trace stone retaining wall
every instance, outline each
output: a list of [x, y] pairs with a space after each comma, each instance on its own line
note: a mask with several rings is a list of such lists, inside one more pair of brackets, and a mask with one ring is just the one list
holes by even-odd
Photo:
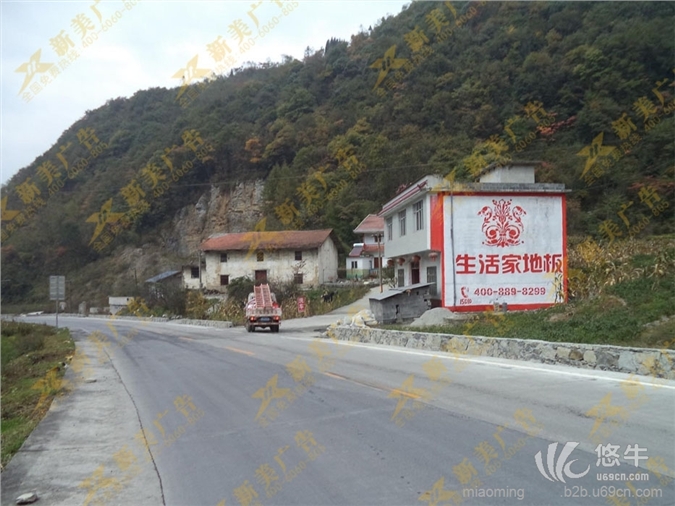
[[550, 364], [563, 364], [585, 368], [605, 370], [671, 379], [675, 379], [675, 351], [654, 349], [629, 348], [607, 345], [597, 345], [547, 342], [546, 341], [428, 333], [388, 330], [343, 325], [329, 328], [321, 337], [349, 341], [379, 344], [479, 356], [485, 356], [538, 362]]

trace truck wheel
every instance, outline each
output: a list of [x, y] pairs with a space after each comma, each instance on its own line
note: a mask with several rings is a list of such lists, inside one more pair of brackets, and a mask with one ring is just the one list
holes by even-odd
[[247, 322], [245, 326], [246, 326], [247, 333], [248, 332], [253, 332], [253, 327]]

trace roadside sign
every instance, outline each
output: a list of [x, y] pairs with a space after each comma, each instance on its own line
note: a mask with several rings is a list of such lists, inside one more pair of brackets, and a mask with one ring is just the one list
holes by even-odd
[[56, 327], [58, 330], [58, 321], [59, 305], [59, 301], [65, 300], [65, 276], [50, 276], [49, 280], [50, 282], [50, 286], [49, 290], [50, 294], [50, 300], [56, 301], [56, 308], [55, 312], [56, 320]]
[[50, 296], [50, 300], [54, 300], [57, 301], [61, 300], [65, 300], [65, 276], [49, 276], [50, 285], [49, 290]]
[[298, 311], [301, 313], [304, 313], [305, 311], [305, 297], [301, 296], [297, 298]]

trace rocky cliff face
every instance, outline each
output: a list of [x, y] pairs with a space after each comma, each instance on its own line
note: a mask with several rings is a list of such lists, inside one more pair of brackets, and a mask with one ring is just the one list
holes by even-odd
[[99, 280], [90, 282], [86, 287], [86, 292], [93, 294], [99, 292], [100, 298], [92, 296], [91, 300], [98, 301], [93, 305], [106, 305], [108, 295], [128, 296], [133, 288], [148, 278], [169, 270], [179, 269], [184, 265], [196, 265], [199, 244], [210, 235], [217, 233], [249, 232], [263, 216], [262, 205], [263, 181], [237, 183], [232, 187], [211, 187], [194, 205], [186, 206], [175, 215], [169, 225], [159, 232], [158, 237], [140, 247], [127, 246], [105, 261], [108, 265], [105, 270], [118, 273], [107, 287], [101, 292]]
[[252, 182], [244, 182], [238, 183], [233, 188], [211, 187], [210, 191], [204, 194], [195, 205], [186, 207], [180, 210], [172, 221], [170, 233], [167, 233], [165, 246], [169, 252], [181, 257], [187, 257], [194, 256], [200, 243], [209, 236], [216, 233], [233, 233], [250, 231], [262, 217], [262, 194], [264, 187], [263, 180]]

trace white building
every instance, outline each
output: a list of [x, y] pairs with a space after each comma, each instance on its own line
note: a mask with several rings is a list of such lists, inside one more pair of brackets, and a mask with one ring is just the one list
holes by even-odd
[[370, 214], [353, 230], [357, 234], [362, 234], [363, 242], [354, 244], [352, 249], [346, 259], [346, 278], [351, 279], [355, 278], [364, 279], [370, 277], [377, 277], [379, 273], [380, 260], [385, 267], [387, 260], [384, 253], [384, 248], [381, 243], [384, 231], [384, 220], [376, 214]]
[[485, 169], [478, 183], [450, 183], [439, 176], [426, 176], [385, 204], [379, 214], [385, 222], [384, 248], [386, 256], [394, 260], [398, 287], [430, 282], [430, 296], [433, 305], [439, 305], [455, 311], [479, 311], [494, 307], [495, 303], [506, 303], [509, 309], [532, 309], [549, 306], [566, 298], [566, 205], [564, 184], [535, 184], [535, 163], [523, 162], [503, 167], [490, 166]]
[[292, 281], [305, 286], [313, 286], [337, 280], [338, 256], [335, 239], [331, 229], [325, 230], [262, 232], [231, 233], [212, 236], [201, 244], [200, 249], [203, 253], [203, 266], [183, 266], [183, 282], [185, 287], [225, 292], [230, 280], [241, 277], [249, 277], [257, 282]]
[[109, 297], [109, 311], [111, 315], [115, 315], [123, 309], [127, 308], [133, 297]]

